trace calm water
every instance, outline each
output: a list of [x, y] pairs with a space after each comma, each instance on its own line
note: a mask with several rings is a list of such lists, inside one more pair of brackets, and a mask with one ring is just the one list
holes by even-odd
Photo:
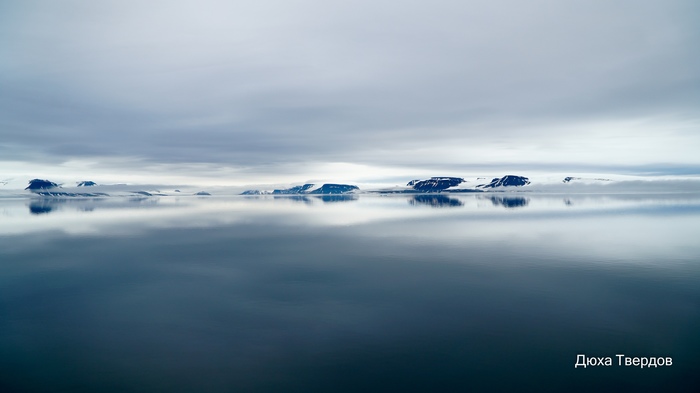
[[[541, 195], [388, 196], [281, 198], [239, 197], [77, 200], [0, 199], [0, 392], [318, 392], [621, 391], [700, 392], [700, 196], [668, 195], [585, 196]], [[660, 368], [618, 367], [615, 355], [673, 357], [673, 366]], [[615, 359], [612, 367], [574, 368], [577, 354]]]

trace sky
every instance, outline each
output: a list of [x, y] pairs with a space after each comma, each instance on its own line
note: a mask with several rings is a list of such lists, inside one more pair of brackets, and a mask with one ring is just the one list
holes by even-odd
[[0, 179], [39, 178], [173, 184], [250, 184], [302, 182], [317, 179], [353, 182], [398, 182], [424, 176], [464, 176], [473, 174], [584, 173], [618, 173], [644, 175], [700, 175], [700, 2], [669, 0], [503, 1], [271, 0], [245, 1], [16, 1], [0, 1]]

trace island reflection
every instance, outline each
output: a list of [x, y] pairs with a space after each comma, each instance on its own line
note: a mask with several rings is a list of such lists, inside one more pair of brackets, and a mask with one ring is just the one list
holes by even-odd
[[529, 203], [529, 199], [524, 197], [502, 196], [492, 196], [490, 199], [494, 206], [502, 206], [507, 208], [526, 207]]
[[445, 195], [435, 194], [428, 195], [416, 195], [408, 200], [409, 204], [414, 205], [427, 205], [433, 207], [439, 208], [448, 207], [460, 207], [464, 205], [462, 201], [456, 198], [452, 198]]

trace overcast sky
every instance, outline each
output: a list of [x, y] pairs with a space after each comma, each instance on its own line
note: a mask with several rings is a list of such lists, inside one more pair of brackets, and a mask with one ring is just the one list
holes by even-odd
[[263, 0], [251, 1], [16, 1], [0, 1], [0, 179], [20, 176], [78, 178], [92, 177], [104, 181], [152, 181], [189, 182], [203, 177], [231, 184], [300, 181], [317, 178], [360, 181], [434, 175], [463, 175], [484, 173], [581, 172], [700, 175], [700, 2], [664, 0], [506, 1]]

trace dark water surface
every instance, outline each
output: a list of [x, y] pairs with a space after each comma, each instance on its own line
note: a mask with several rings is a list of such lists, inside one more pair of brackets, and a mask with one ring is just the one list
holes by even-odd
[[[362, 196], [358, 198], [279, 198], [265, 197], [60, 200], [0, 199], [0, 392], [348, 392], [371, 391], [421, 392], [520, 391], [543, 392], [603, 391], [700, 392], [700, 197], [692, 195], [587, 196], [484, 194], [480, 195]], [[632, 357], [673, 357], [673, 366], [646, 368], [617, 366], [616, 353]], [[613, 358], [613, 366], [574, 368], [577, 354]]]

